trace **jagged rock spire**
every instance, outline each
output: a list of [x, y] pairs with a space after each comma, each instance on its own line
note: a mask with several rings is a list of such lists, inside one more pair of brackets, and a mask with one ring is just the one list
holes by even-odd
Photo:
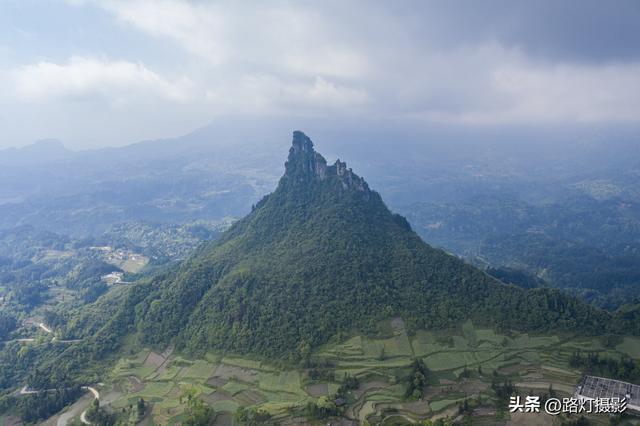
[[300, 131], [294, 131], [293, 136], [292, 145], [289, 151], [288, 159], [285, 165], [285, 176], [297, 182], [307, 182], [319, 178], [325, 178], [327, 165], [326, 160], [318, 153], [313, 149], [313, 143], [310, 138]]
[[316, 180], [324, 180], [332, 176], [338, 177], [344, 189], [353, 189], [361, 191], [369, 191], [369, 188], [364, 179], [358, 176], [349, 169], [345, 163], [338, 160], [331, 166], [327, 166], [327, 162], [323, 156], [315, 151], [313, 143], [310, 138], [301, 131], [297, 130], [293, 132], [292, 146], [289, 151], [289, 155], [285, 167], [285, 174], [282, 179], [295, 183], [307, 183]]

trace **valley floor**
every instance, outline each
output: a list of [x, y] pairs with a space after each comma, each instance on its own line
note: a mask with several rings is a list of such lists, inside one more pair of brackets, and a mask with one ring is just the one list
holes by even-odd
[[[498, 400], [491, 384], [498, 377], [513, 383], [521, 395], [555, 395], [562, 398], [572, 395], [583, 373], [568, 367], [568, 359], [575, 351], [596, 351], [602, 356], [640, 358], [640, 339], [626, 338], [615, 347], [605, 348], [598, 338], [577, 338], [569, 336], [534, 336], [516, 333], [501, 335], [490, 329], [478, 328], [468, 321], [455, 333], [420, 331], [413, 336], [408, 335], [401, 320], [389, 321], [387, 337], [378, 339], [354, 336], [340, 343], [327, 345], [311, 355], [317, 366], [311, 369], [284, 369], [263, 361], [209, 352], [203, 359], [189, 359], [173, 352], [171, 347], [162, 353], [145, 350], [119, 361], [110, 374], [110, 379], [100, 392], [103, 396], [101, 405], [115, 411], [132, 406], [142, 397], [148, 405], [145, 424], [175, 424], [183, 421], [188, 395], [196, 396], [216, 410], [218, 424], [230, 424], [238, 407], [255, 407], [267, 412], [280, 424], [314, 424], [304, 416], [307, 404], [323, 398], [338, 403], [342, 417], [332, 417], [317, 423], [351, 424], [389, 424], [410, 423], [425, 419], [460, 418], [459, 406], [468, 403], [467, 414], [474, 417], [473, 424], [556, 424], [560, 419], [543, 414], [508, 413], [506, 401]], [[422, 359], [430, 371], [422, 398], [410, 400], [405, 399], [406, 377], [415, 358]], [[358, 377], [359, 384], [338, 401], [334, 396], [347, 376]], [[608, 417], [600, 415], [589, 418], [595, 424], [609, 424]]]

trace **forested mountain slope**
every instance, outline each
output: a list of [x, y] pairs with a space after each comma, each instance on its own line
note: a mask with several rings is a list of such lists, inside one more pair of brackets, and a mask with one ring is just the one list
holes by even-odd
[[144, 343], [164, 345], [174, 341], [187, 350], [200, 351], [215, 347], [234, 351], [267, 355], [303, 355], [309, 348], [324, 343], [338, 332], [348, 332], [355, 328], [373, 332], [379, 319], [400, 315], [411, 328], [449, 326], [469, 318], [488, 325], [529, 330], [593, 330], [606, 318], [605, 314], [557, 291], [542, 289], [528, 291], [501, 283], [455, 257], [427, 245], [412, 230], [404, 218], [389, 211], [379, 195], [340, 161], [330, 166], [314, 149], [311, 140], [300, 132], [295, 132], [284, 174], [275, 191], [259, 202], [248, 216], [238, 222], [216, 242], [200, 251], [177, 269], [135, 290], [135, 327]]

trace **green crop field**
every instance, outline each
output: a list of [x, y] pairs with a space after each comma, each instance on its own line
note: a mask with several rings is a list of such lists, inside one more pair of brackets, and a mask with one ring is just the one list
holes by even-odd
[[195, 379], [201, 381], [205, 381], [212, 376], [213, 372], [215, 371], [216, 365], [210, 363], [204, 360], [197, 360], [184, 374], [182, 377], [184, 379]]
[[147, 398], [160, 398], [164, 396], [171, 391], [174, 386], [174, 383], [156, 382], [151, 382], [146, 384], [142, 390], [134, 394], [135, 396], [139, 396]]
[[463, 400], [465, 399], [463, 398], [459, 398], [461, 399], [444, 399], [431, 402], [429, 404], [430, 409], [434, 412], [437, 412], [442, 410]]
[[181, 367], [174, 365], [168, 367], [166, 367], [168, 368], [164, 371], [158, 374], [154, 379], [160, 381], [169, 381], [175, 379], [178, 374], [181, 370]]
[[616, 349], [621, 352], [633, 358], [640, 358], [640, 339], [633, 337], [625, 337], [622, 343], [617, 346]]
[[232, 381], [229, 381], [228, 383], [223, 386], [222, 385], [222, 389], [232, 395], [235, 395], [244, 390], [248, 389], [248, 385]]
[[222, 362], [226, 364], [256, 370], [260, 370], [262, 369], [271, 370], [271, 368], [265, 366], [263, 367], [261, 362], [255, 361], [256, 360], [245, 359], [237, 357], [222, 357]]
[[[436, 332], [421, 330], [409, 336], [400, 320], [385, 327], [390, 333], [379, 339], [357, 335], [320, 348], [312, 354], [312, 359], [330, 363], [322, 369], [331, 373], [317, 380], [311, 378], [307, 369], [294, 364], [284, 370], [258, 360], [228, 354], [208, 353], [204, 359], [192, 359], [174, 353], [161, 368], [142, 364], [149, 351], [144, 351], [117, 363], [112, 372], [112, 382], [122, 390], [122, 396], [110, 404], [116, 409], [135, 403], [137, 397], [145, 397], [153, 407], [152, 414], [154, 424], [174, 424], [182, 420], [187, 392], [200, 398], [219, 412], [233, 414], [239, 406], [260, 408], [282, 421], [293, 415], [304, 415], [305, 406], [323, 395], [334, 396], [347, 376], [358, 377], [360, 386], [348, 393], [348, 404], [342, 408], [345, 416], [361, 421], [382, 422], [392, 411], [394, 418], [417, 419], [449, 414], [466, 398], [473, 400], [481, 395], [485, 403], [496, 403], [490, 386], [493, 374], [507, 378], [523, 392], [545, 391], [550, 387], [564, 394], [571, 394], [582, 374], [568, 366], [569, 356], [577, 350], [595, 351], [606, 357], [640, 357], [640, 339], [625, 338], [614, 348], [605, 349], [599, 339], [565, 336], [538, 336], [516, 333], [504, 335], [490, 329], [476, 327], [469, 321], [457, 330]], [[430, 371], [424, 399], [414, 400], [405, 398], [408, 374], [415, 356], [423, 360]], [[483, 416], [483, 424], [490, 424], [495, 411]]]
[[223, 401], [218, 401], [211, 404], [215, 411], [229, 412], [231, 413], [235, 412], [240, 405], [236, 402], [232, 400], [221, 400]]

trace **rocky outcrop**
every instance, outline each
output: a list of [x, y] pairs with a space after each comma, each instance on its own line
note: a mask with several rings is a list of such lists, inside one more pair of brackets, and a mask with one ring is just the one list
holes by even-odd
[[338, 159], [333, 165], [328, 166], [325, 158], [314, 150], [313, 141], [301, 131], [294, 131], [292, 145], [289, 151], [288, 159], [285, 165], [285, 179], [295, 183], [306, 183], [315, 180], [324, 180], [333, 176], [339, 179], [344, 189], [352, 189], [358, 191], [369, 192], [369, 187], [365, 180], [357, 175], [343, 162]]

